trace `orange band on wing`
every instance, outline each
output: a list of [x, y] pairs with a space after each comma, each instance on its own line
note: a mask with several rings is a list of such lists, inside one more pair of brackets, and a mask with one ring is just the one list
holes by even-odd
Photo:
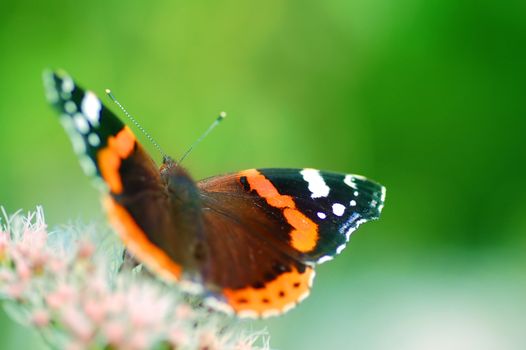
[[109, 215], [109, 220], [123, 241], [124, 244], [137, 259], [162, 277], [168, 280], [179, 280], [182, 272], [182, 267], [176, 263], [163, 251], [151, 242], [126, 209], [117, 203], [109, 196], [103, 197], [103, 203]]
[[307, 252], [311, 251], [315, 248], [319, 237], [318, 232], [318, 225], [298, 210], [292, 197], [287, 195], [281, 195], [273, 184], [261, 173], [255, 169], [250, 169], [240, 173], [240, 177], [246, 177], [248, 183], [251, 189], [256, 191], [258, 195], [264, 199], [271, 206], [282, 210], [287, 221], [294, 229], [290, 232], [291, 238], [291, 242], [294, 248], [301, 252]]
[[272, 281], [266, 283], [263, 288], [258, 288], [248, 287], [240, 289], [224, 289], [223, 292], [227, 302], [240, 316], [247, 316], [264, 317], [278, 315], [287, 311], [307, 297], [315, 274], [313, 268], [307, 267], [305, 271], [301, 273], [294, 267], [291, 272], [283, 273]]
[[123, 189], [121, 177], [119, 171], [122, 159], [127, 158], [133, 151], [136, 139], [130, 129], [126, 125], [116, 136], [110, 136], [108, 140], [108, 145], [97, 153], [97, 160], [101, 175], [109, 187], [112, 193], [118, 194], [122, 193]]
[[292, 208], [296, 207], [292, 197], [285, 195], [280, 195], [276, 188], [265, 176], [255, 169], [251, 169], [245, 171], [240, 174], [240, 176], [245, 176], [251, 188], [257, 192], [259, 196], [265, 199], [269, 205], [280, 209], [288, 207]]
[[312, 250], [316, 247], [318, 236], [318, 226], [311, 220], [297, 209], [285, 208], [283, 213], [289, 224], [295, 228], [291, 233], [292, 244], [296, 249], [302, 252], [308, 252]]

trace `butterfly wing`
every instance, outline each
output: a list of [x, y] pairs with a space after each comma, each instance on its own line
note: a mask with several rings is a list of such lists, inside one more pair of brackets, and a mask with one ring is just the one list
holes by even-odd
[[210, 267], [204, 272], [205, 280], [222, 287], [225, 300], [236, 312], [259, 316], [284, 312], [307, 296], [314, 275], [313, 266], [329, 260], [343, 250], [351, 234], [361, 223], [379, 218], [385, 199], [385, 187], [357, 175], [323, 172], [313, 169], [252, 169], [233, 174], [209, 178], [198, 182], [202, 195], [206, 240], [215, 251], [210, 256]]
[[201, 273], [208, 289], [214, 296], [211, 300], [220, 303], [220, 308], [235, 312], [240, 317], [266, 317], [281, 314], [294, 306], [308, 295], [314, 276], [313, 266], [308, 266], [276, 248], [275, 243], [263, 236], [269, 231], [252, 221], [251, 226], [246, 226], [247, 222], [231, 217], [227, 212], [219, 211], [209, 206], [203, 211], [205, 240], [210, 253], [209, 258]]
[[237, 173], [214, 177], [200, 181], [198, 185], [202, 192], [205, 205], [214, 206], [250, 227], [265, 227], [273, 232], [267, 238], [275, 243], [279, 242], [280, 249], [299, 260], [308, 263], [320, 263], [327, 260], [327, 257], [340, 253], [349, 239], [352, 232], [362, 223], [378, 219], [383, 208], [385, 199], [385, 187], [358, 175], [327, 172], [311, 169], [252, 169]]
[[123, 240], [127, 248], [142, 262], [159, 274], [171, 279], [180, 279], [182, 272], [182, 265], [191, 266], [188, 262], [193, 259], [184, 248], [188, 246], [190, 238], [178, 229], [179, 225], [170, 196], [167, 193], [159, 171], [153, 160], [139, 143], [131, 130], [120, 121], [110, 110], [105, 107], [93, 92], [83, 90], [64, 72], [47, 72], [43, 75], [48, 99], [59, 113], [61, 122], [70, 137], [81, 164], [86, 174], [94, 177], [101, 186], [104, 196], [104, 202], [110, 221]]

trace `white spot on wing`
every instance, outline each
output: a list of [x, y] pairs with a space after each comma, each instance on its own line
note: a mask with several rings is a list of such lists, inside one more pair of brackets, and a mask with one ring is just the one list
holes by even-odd
[[88, 142], [91, 146], [96, 147], [98, 147], [100, 144], [100, 139], [98, 135], [94, 133], [90, 133], [88, 136]]
[[299, 296], [298, 301], [298, 303], [302, 302], [304, 300], [309, 296], [310, 292], [310, 291], [307, 290], [307, 291], [303, 293], [303, 294]]
[[354, 182], [354, 176], [352, 175], [346, 175], [344, 179], [344, 183], [354, 189], [357, 189], [357, 187], [355, 183]]
[[357, 227], [353, 227], [349, 229], [345, 234], [346, 238], [346, 242], [348, 242], [350, 239], [351, 234], [357, 229]]
[[246, 318], [257, 319], [258, 317], [258, 313], [254, 311], [250, 310], [244, 310], [237, 313], [238, 317], [242, 318]]
[[54, 89], [55, 87], [55, 82], [53, 76], [53, 74], [49, 71], [47, 70], [43, 72], [43, 78], [44, 84], [46, 89]]
[[322, 257], [317, 260], [317, 264], [321, 264], [326, 262], [329, 261], [333, 260], [333, 257], [328, 255]]
[[379, 213], [381, 213], [383, 209], [386, 196], [386, 188], [382, 186], [381, 193], [381, 201], [379, 207], [378, 205], [378, 209]]
[[330, 191], [330, 189], [326, 184], [323, 178], [318, 170], [314, 169], [304, 169], [300, 172], [303, 178], [308, 184], [308, 188], [311, 193], [311, 198], [327, 197]]
[[90, 127], [86, 119], [83, 114], [77, 113], [73, 116], [73, 120], [75, 127], [80, 133], [85, 134], [89, 132], [90, 128]]
[[339, 246], [338, 246], [336, 250], [336, 253], [339, 254], [345, 249], [346, 245], [347, 244], [343, 244]]
[[56, 90], [52, 89], [47, 89], [46, 92], [46, 98], [47, 98], [49, 102], [54, 103], [58, 102], [59, 98], [59, 96]]
[[263, 318], [267, 318], [275, 316], [278, 316], [282, 313], [277, 309], [270, 309], [272, 310], [267, 310], [262, 313], [261, 316]]
[[78, 154], [84, 154], [86, 150], [86, 145], [83, 138], [75, 127], [74, 123], [69, 115], [65, 114], [60, 116], [60, 121], [70, 138], [74, 151]]
[[77, 107], [75, 103], [71, 100], [66, 102], [65, 101], [64, 108], [67, 113], [72, 114], [76, 112], [77, 111]]
[[71, 77], [66, 75], [66, 76], [61, 77], [63, 78], [61, 88], [64, 93], [70, 93], [73, 91], [74, 87], [74, 83]]
[[345, 207], [345, 206], [339, 203], [334, 203], [332, 206], [333, 213], [338, 216], [342, 216], [344, 213], [346, 208]]
[[66, 131], [66, 132], [70, 133], [75, 132], [76, 134], [76, 131], [70, 116], [66, 114], [62, 114], [60, 117], [60, 122]]
[[350, 203], [351, 206], [356, 206], [357, 204], [358, 203], [354, 200], [351, 200]]
[[84, 154], [86, 151], [86, 145], [82, 136], [76, 132], [70, 132], [69, 134], [72, 144], [74, 151], [78, 154]]
[[289, 311], [295, 307], [296, 305], [296, 303], [294, 302], [287, 304], [283, 307], [282, 312], [283, 313], [285, 313]]
[[91, 176], [95, 174], [96, 170], [95, 164], [94, 163], [91, 158], [90, 159], [87, 155], [83, 155], [85, 156], [80, 157], [80, 163], [81, 167], [85, 173], [86, 175]]
[[312, 287], [315, 275], [316, 275], [316, 272], [313, 270], [309, 278], [308, 284], [309, 288]]
[[320, 219], [324, 219], [326, 218], [326, 214], [322, 212], [318, 212], [317, 215]]
[[81, 106], [82, 111], [93, 126], [96, 127], [99, 125], [100, 114], [102, 107], [101, 102], [93, 92], [87, 91], [82, 101]]
[[357, 220], [354, 226], [352, 227], [345, 233], [346, 237], [346, 241], [348, 242], [352, 233], [357, 230], [359, 226], [367, 221], [366, 219], [359, 219], [361, 220]]

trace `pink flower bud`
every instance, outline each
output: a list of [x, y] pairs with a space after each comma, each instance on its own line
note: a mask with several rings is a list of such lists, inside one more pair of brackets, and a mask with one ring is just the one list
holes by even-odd
[[189, 341], [188, 336], [185, 332], [178, 328], [175, 328], [170, 332], [169, 336], [169, 340], [172, 345], [176, 348], [178, 348], [185, 347], [188, 343]]
[[65, 305], [68, 305], [73, 300], [75, 296], [75, 292], [72, 287], [64, 284], [61, 284], [55, 291], [49, 294], [45, 298], [46, 302], [51, 309], [58, 309]]
[[108, 343], [117, 348], [121, 348], [123, 343], [125, 339], [125, 328], [122, 323], [116, 322], [118, 321], [113, 321], [103, 326], [102, 330], [104, 334], [108, 341]]
[[199, 349], [215, 350], [219, 350], [220, 348], [220, 342], [217, 336], [213, 332], [209, 331], [205, 331], [200, 335], [199, 340]]
[[51, 272], [57, 274], [64, 273], [64, 271], [67, 265], [66, 265], [65, 261], [54, 258], [50, 258], [47, 263], [48, 269]]
[[88, 343], [91, 338], [93, 334], [93, 328], [91, 322], [80, 312], [73, 307], [68, 307], [70, 308], [65, 309], [62, 315], [62, 319], [65, 325], [73, 334], [78, 340], [83, 342]]
[[11, 298], [17, 300], [21, 300], [25, 291], [26, 287], [25, 283], [21, 282], [17, 282], [6, 287], [6, 294]]
[[145, 332], [137, 332], [132, 335], [130, 340], [129, 343], [129, 348], [133, 350], [139, 350], [148, 349], [149, 347], [149, 341], [148, 337]]
[[30, 279], [32, 274], [30, 269], [26, 262], [19, 260], [16, 264], [16, 268], [17, 274], [20, 279], [21, 280], [26, 281]]
[[194, 312], [193, 311], [191, 307], [187, 304], [182, 304], [178, 306], [177, 307], [175, 311], [177, 319], [184, 320], [191, 318], [192, 317]]
[[5, 269], [0, 269], [0, 283], [4, 283], [7, 285], [11, 283], [9, 282], [12, 282], [15, 276], [14, 275], [12, 272], [12, 271]]
[[125, 297], [126, 296], [121, 293], [115, 293], [107, 296], [105, 302], [104, 300], [105, 306], [105, 307], [108, 311], [108, 312], [113, 314], [117, 314], [123, 311], [125, 303]]
[[105, 305], [102, 303], [93, 299], [87, 300], [84, 306], [84, 311], [89, 318], [95, 323], [101, 323], [104, 319], [106, 315], [106, 312]]
[[45, 297], [45, 301], [49, 308], [55, 310], [61, 307], [62, 305], [62, 300], [59, 294], [55, 293], [52, 293], [46, 296]]
[[95, 247], [91, 242], [85, 241], [80, 241], [79, 244], [77, 255], [80, 259], [88, 259], [93, 255], [95, 251]]
[[35, 325], [36, 327], [41, 328], [48, 326], [50, 321], [50, 316], [48, 312], [44, 310], [40, 309], [33, 312], [31, 316], [31, 323]]

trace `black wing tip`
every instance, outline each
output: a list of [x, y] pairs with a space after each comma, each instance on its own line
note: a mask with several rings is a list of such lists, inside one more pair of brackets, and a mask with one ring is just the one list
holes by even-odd
[[377, 220], [379, 219], [384, 207], [386, 196], [387, 191], [386, 187], [373, 180], [360, 176], [354, 175], [355, 179], [353, 182], [355, 182], [358, 188], [367, 193], [366, 197], [368, 209], [365, 216], [367, 220]]
[[57, 78], [55, 72], [48, 68], [47, 68], [43, 70], [42, 74], [42, 78], [46, 94], [48, 100], [51, 100], [51, 93], [58, 93], [57, 88], [57, 81], [56, 83]]
[[57, 88], [57, 83], [61, 82], [67, 79], [71, 79], [70, 75], [65, 71], [66, 70], [60, 69], [54, 70], [50, 68], [45, 68], [42, 73], [42, 77], [46, 88], [50, 87], [51, 88]]
[[42, 77], [44, 85], [46, 97], [49, 103], [56, 106], [60, 104], [60, 102], [68, 99], [71, 95], [76, 86], [73, 80], [69, 74], [65, 71], [61, 69], [53, 70], [48, 68], [43, 70]]
[[381, 185], [377, 184], [379, 186], [378, 190], [374, 192], [373, 197], [374, 198], [371, 202], [372, 216], [372, 220], [377, 220], [379, 219], [382, 212], [385, 204], [386, 192], [386, 187], [385, 187]]
[[378, 198], [377, 203], [379, 214], [380, 214], [383, 208], [385, 202], [387, 189], [385, 188], [387, 187], [378, 184], [379, 188], [375, 193], [373, 197]]

